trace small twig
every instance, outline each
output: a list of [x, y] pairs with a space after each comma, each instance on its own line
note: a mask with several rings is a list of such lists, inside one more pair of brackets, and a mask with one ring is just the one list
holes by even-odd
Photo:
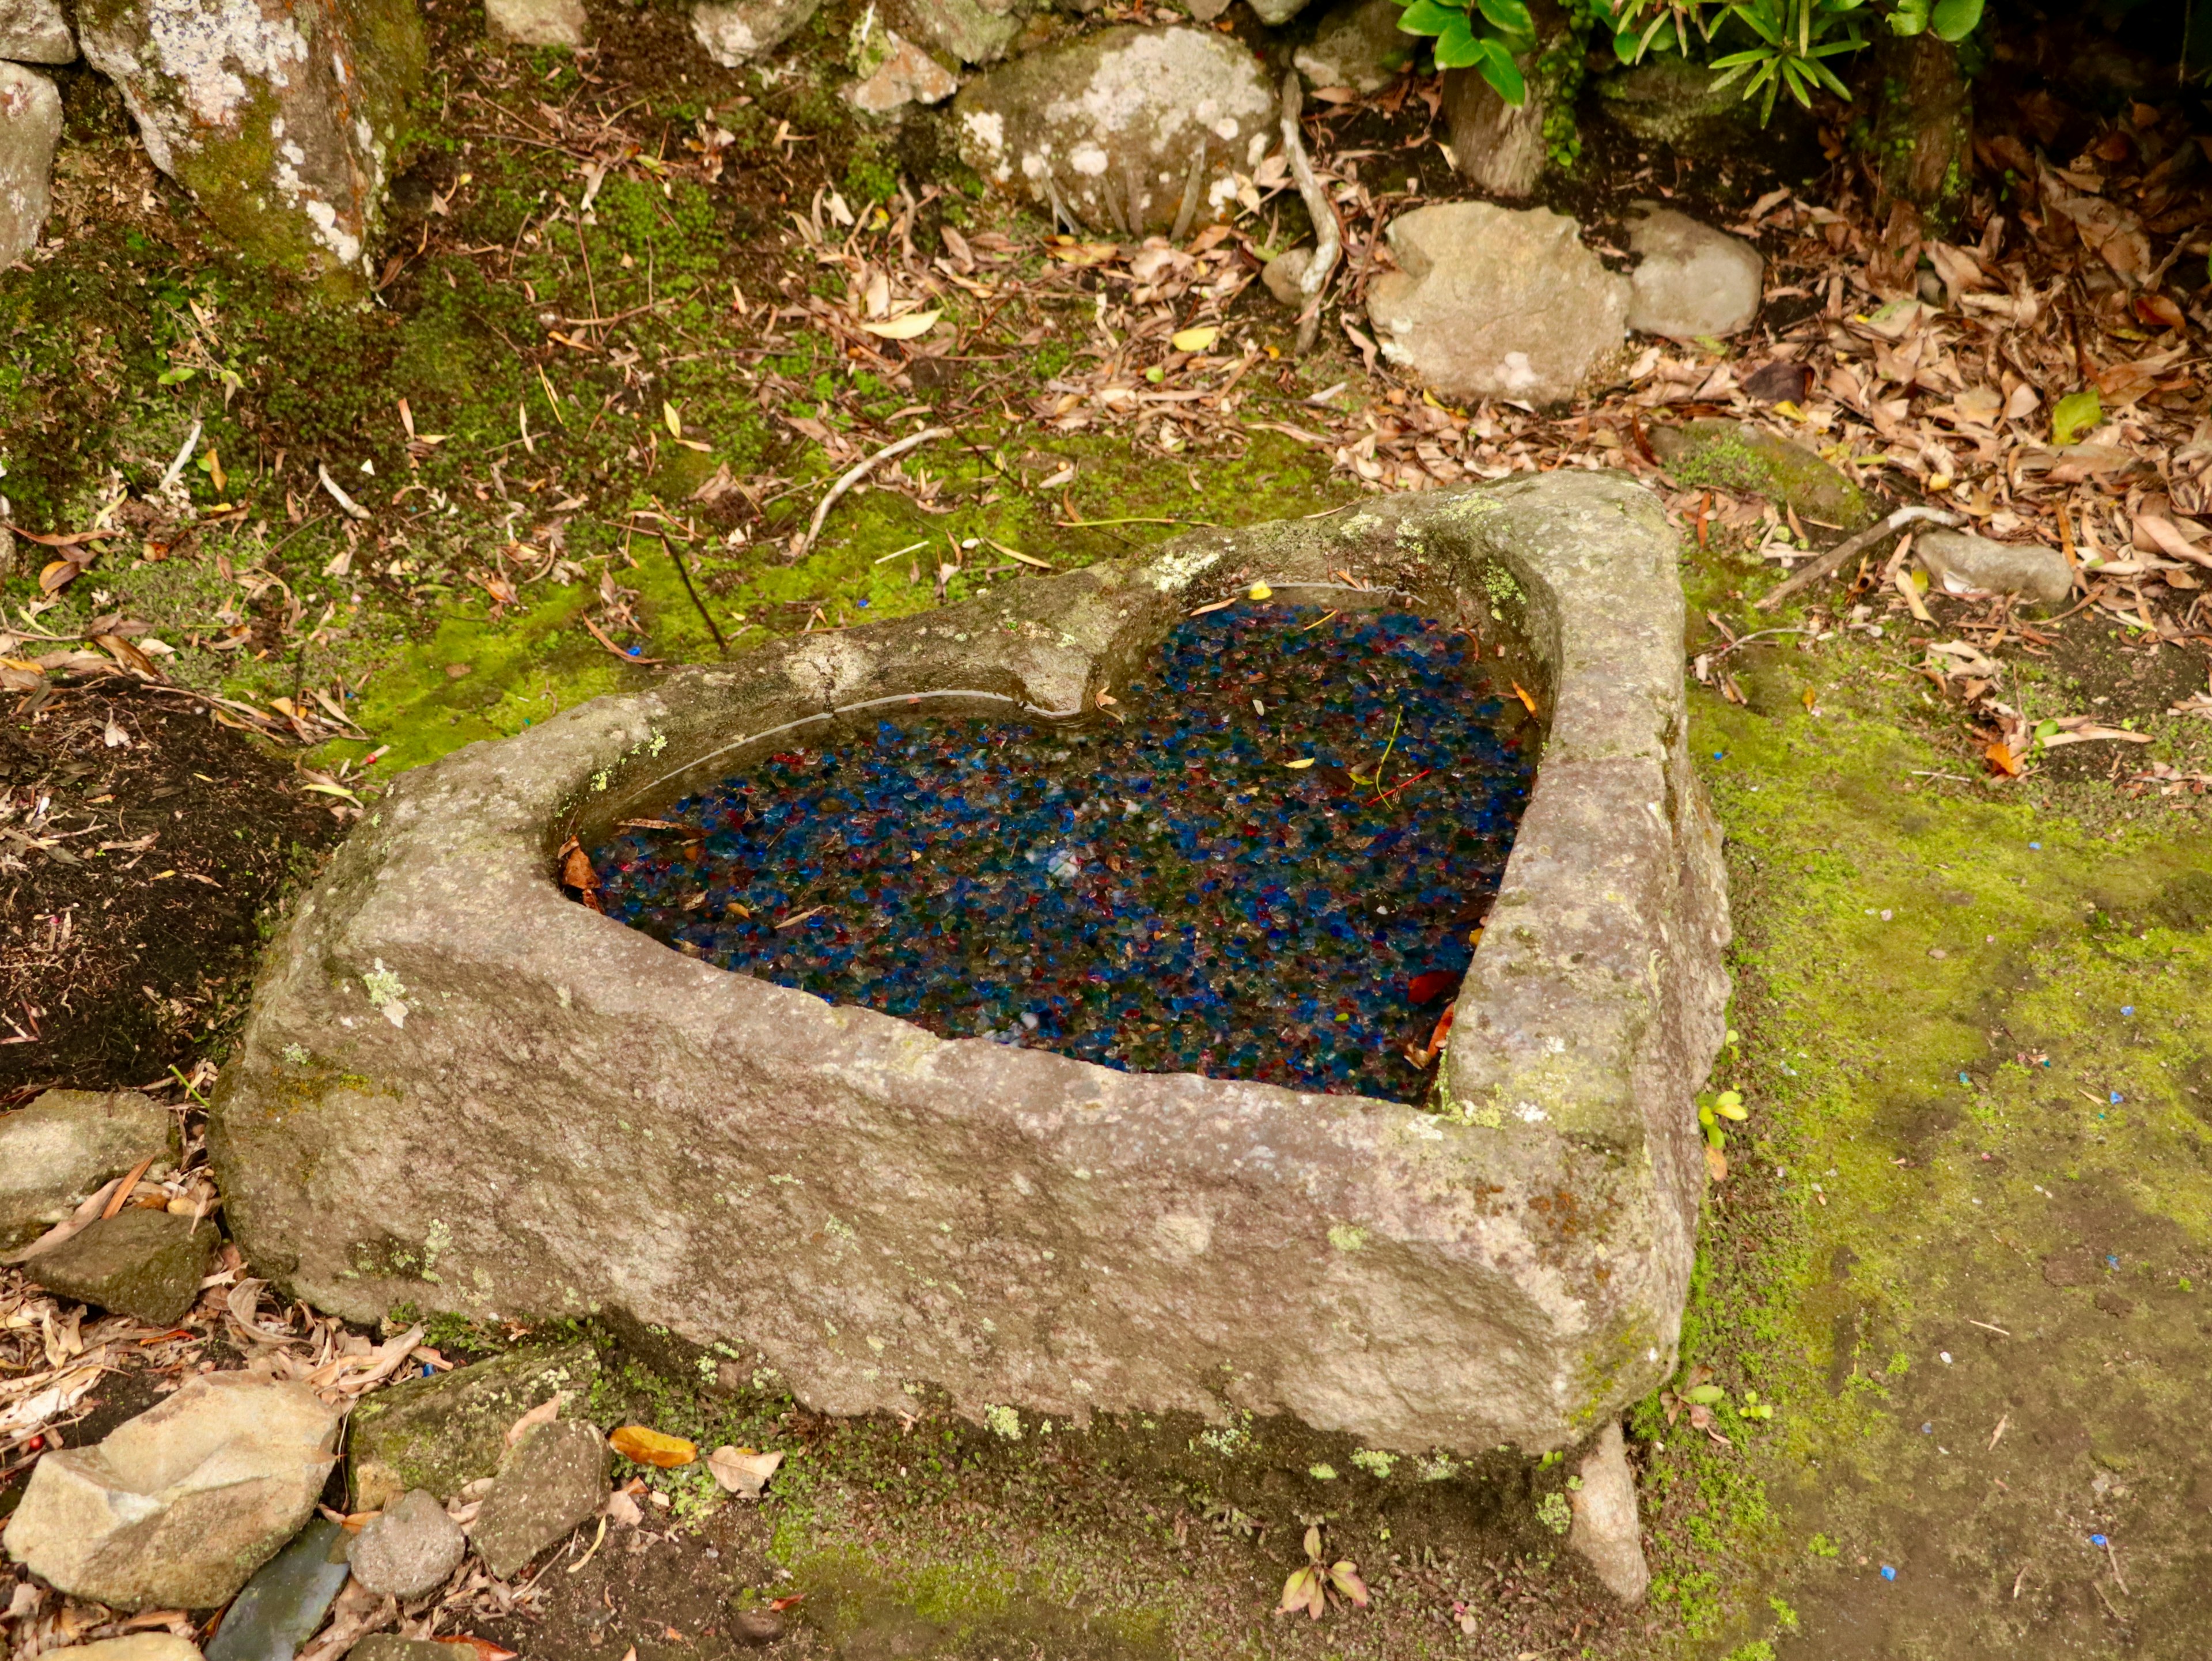
[[2008, 1412], [2002, 1416], [1993, 1433], [1986, 1451], [1992, 1451], [2008, 1426], [2009, 1417]]
[[797, 540], [791, 557], [795, 561], [813, 544], [834, 504], [878, 465], [912, 450], [927, 442], [952, 435], [950, 428], [933, 427], [900, 439], [854, 465], [834, 482], [817, 508], [806, 531]]
[[349, 517], [357, 520], [366, 521], [373, 517], [371, 512], [349, 496], [332, 477], [326, 464], [319, 462], [317, 471], [319, 482], [324, 489]]
[[1953, 527], [1960, 522], [1957, 514], [1923, 506], [1912, 505], [1899, 508], [1873, 526], [1844, 540], [1796, 573], [1756, 602], [1756, 609], [1770, 611], [1787, 599], [1831, 576], [1851, 559], [1908, 524], [1924, 521]]
[[[1968, 1318], [1968, 1323], [2008, 1337], [2012, 1335], [2008, 1330], [1999, 1326]], [[1932, 775], [1930, 776], [1949, 776]]]
[[727, 642], [697, 592], [687, 567], [673, 540], [662, 537], [658, 538], [671, 558], [694, 605], [709, 630], [720, 655], [726, 659], [728, 654]]
[[1299, 281], [1302, 305], [1295, 350], [1302, 356], [1311, 350], [1318, 334], [1321, 297], [1338, 261], [1341, 246], [1340, 230], [1334, 207], [1316, 176], [1298, 130], [1304, 93], [1299, 74], [1294, 70], [1285, 74], [1281, 92], [1281, 125], [1288, 166], [1313, 223], [1316, 240], [1314, 252]]

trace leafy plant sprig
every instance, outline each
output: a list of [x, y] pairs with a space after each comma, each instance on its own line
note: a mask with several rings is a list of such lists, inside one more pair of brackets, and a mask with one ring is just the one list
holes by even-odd
[[1409, 0], [1398, 24], [1402, 32], [1435, 38], [1434, 59], [1438, 69], [1474, 69], [1510, 105], [1520, 106], [1526, 99], [1526, 83], [1516, 58], [1534, 50], [1536, 43], [1536, 27], [1524, 0]]
[[1313, 1621], [1319, 1621], [1328, 1608], [1331, 1592], [1363, 1608], [1369, 1604], [1369, 1592], [1353, 1562], [1347, 1559], [1327, 1563], [1322, 1550], [1321, 1529], [1314, 1524], [1306, 1530], [1304, 1543], [1309, 1561], [1287, 1577], [1278, 1613], [1306, 1612]]

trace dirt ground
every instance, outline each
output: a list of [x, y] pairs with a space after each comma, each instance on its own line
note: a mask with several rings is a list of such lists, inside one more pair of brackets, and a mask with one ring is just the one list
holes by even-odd
[[[6, 581], [9, 717], [0, 739], [0, 1087], [203, 1085], [222, 1059], [259, 939], [391, 773], [771, 636], [854, 624], [1028, 579], [1018, 553], [1066, 568], [1178, 533], [1547, 466], [1623, 466], [1659, 491], [1682, 533], [1695, 752], [1729, 837], [1737, 996], [1715, 1083], [1745, 1102], [1709, 1202], [1678, 1380], [1629, 1418], [1655, 1581], [1648, 1606], [1622, 1611], [1561, 1551], [1556, 1462], [1371, 1460], [1291, 1425], [1134, 1421], [1005, 1439], [945, 1415], [838, 1423], [764, 1391], [702, 1390], [696, 1352], [611, 1329], [596, 1417], [787, 1453], [766, 1501], [723, 1504], [701, 1473], [627, 1467], [645, 1524], [585, 1530], [511, 1588], [472, 1583], [438, 1608], [438, 1624], [549, 1661], [665, 1661], [760, 1652], [820, 1658], [1443, 1657], [1772, 1661], [2203, 1654], [2212, 1488], [2199, 1402], [2212, 1281], [2212, 720], [2189, 709], [2212, 683], [2201, 588], [2180, 560], [2133, 572], [2132, 526], [2207, 512], [2202, 103], [2121, 85], [2127, 57], [2001, 45], [1979, 93], [1985, 137], [1960, 286], [1907, 272], [1946, 303], [1887, 334], [1869, 192], [1838, 108], [1703, 165], [1639, 150], [1590, 113], [1583, 167], [1545, 188], [1619, 262], [1628, 204], [1655, 192], [1756, 240], [1771, 264], [1760, 323], [1723, 351], [1669, 346], [1577, 411], [1448, 410], [1370, 359], [1357, 299], [1389, 213], [1455, 191], [1426, 82], [1319, 112], [1309, 133], [1347, 221], [1354, 290], [1309, 360], [1255, 276], [1304, 221], [1279, 188], [1228, 235], [1156, 251], [1061, 236], [963, 179], [941, 115], [857, 124], [824, 66], [860, 7], [827, 5], [805, 42], [813, 66], [775, 81], [708, 67], [669, 9], [594, 15], [602, 46], [583, 58], [489, 47], [473, 8], [436, 4], [433, 83], [400, 179], [373, 308], [325, 309], [226, 265], [89, 72], [69, 71], [58, 244], [0, 278], [0, 422], [15, 522], [47, 536], [80, 532], [119, 500], [131, 533], [48, 597], [33, 563]], [[2121, 576], [2085, 569], [2064, 617], [1899, 589], [1881, 554], [1779, 613], [1753, 605], [1808, 540], [1776, 503], [1656, 465], [1651, 428], [1725, 412], [1803, 440], [1888, 505], [1943, 501], [1983, 530], [2118, 556]], [[2014, 168], [2009, 141], [2097, 186], [2173, 265], [2179, 326], [2144, 311]], [[243, 1359], [229, 1287], [212, 1287], [183, 1340], [122, 1357], [46, 1427], [80, 1443], [146, 1405], [159, 1369]], [[27, 1390], [86, 1352], [70, 1316], [7, 1270], [0, 1284], [0, 1386]], [[1272, 1612], [1312, 1524], [1375, 1592], [1317, 1623]], [[956, 429], [846, 499], [811, 546], [791, 541], [836, 472], [924, 423]], [[10, 1661], [109, 1630], [101, 1613], [0, 1595]], [[2084, 441], [2150, 465], [2050, 461], [2050, 405], [2093, 382], [2110, 404]], [[903, 346], [864, 330], [875, 279], [945, 320]], [[19, 1500], [40, 1432], [0, 1417], [0, 1516]], [[453, 1330], [428, 1341], [462, 1358], [528, 1335]], [[318, 484], [325, 465], [374, 508], [356, 524]], [[2051, 745], [2057, 718], [2094, 718], [2107, 736]], [[1981, 423], [1964, 394], [1982, 390], [2026, 411]], [[260, 1293], [307, 1352], [322, 1329]], [[1778, 364], [1803, 402], [1747, 390]]]

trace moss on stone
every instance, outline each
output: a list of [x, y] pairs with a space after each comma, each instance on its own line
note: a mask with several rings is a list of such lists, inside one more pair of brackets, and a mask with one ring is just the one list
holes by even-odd
[[367, 1399], [355, 1410], [349, 1440], [349, 1484], [356, 1510], [381, 1509], [410, 1488], [423, 1488], [446, 1502], [471, 1482], [495, 1474], [506, 1449], [506, 1432], [523, 1414], [563, 1392], [580, 1409], [598, 1381], [598, 1354], [588, 1342], [573, 1342], [555, 1348], [521, 1349], [434, 1378], [406, 1380]]
[[1684, 485], [1764, 496], [1807, 519], [1852, 531], [1871, 522], [1876, 513], [1863, 491], [1828, 462], [1801, 446], [1743, 424], [1720, 419], [1698, 419], [1678, 429], [1654, 429], [1652, 444], [1676, 480]]

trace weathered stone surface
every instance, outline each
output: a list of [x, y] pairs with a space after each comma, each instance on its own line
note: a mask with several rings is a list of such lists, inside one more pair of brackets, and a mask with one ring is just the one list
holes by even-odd
[[165, 1632], [137, 1634], [47, 1652], [59, 1661], [59, 1658], [70, 1658], [70, 1661], [200, 1661], [201, 1651], [189, 1640]]
[[362, 1528], [354, 1544], [350, 1558], [352, 1572], [370, 1591], [409, 1602], [441, 1586], [453, 1573], [465, 1555], [467, 1542], [462, 1530], [433, 1495], [420, 1488], [410, 1490]]
[[1604, 1585], [1625, 1603], [1641, 1603], [1649, 1588], [1649, 1569], [1641, 1548], [1637, 1494], [1620, 1423], [1609, 1421], [1579, 1465], [1580, 1488], [1574, 1491], [1568, 1545], [1586, 1560]]
[[1630, 284], [1580, 243], [1575, 220], [1542, 209], [1518, 210], [1470, 201], [1419, 208], [1391, 222], [1387, 236], [1400, 270], [1376, 277], [1369, 289], [1369, 312], [1385, 356], [1415, 373], [1440, 393], [1458, 399], [1494, 397], [1543, 405], [1571, 399], [1623, 344]]
[[73, 62], [77, 55], [75, 40], [58, 0], [0, 0], [0, 58], [30, 64], [60, 64]]
[[410, 1640], [392, 1634], [376, 1634], [359, 1639], [346, 1653], [346, 1661], [453, 1661], [449, 1646], [426, 1640]]
[[1313, 40], [1293, 53], [1293, 64], [1316, 88], [1347, 87], [1362, 93], [1374, 92], [1389, 84], [1412, 63], [1417, 49], [1417, 38], [1397, 27], [1403, 10], [1395, 0], [1352, 0], [1332, 9], [1322, 21]]
[[988, 5], [978, 0], [887, 0], [884, 16], [896, 32], [959, 63], [981, 66], [1003, 58], [1022, 29], [1024, 19], [1013, 5]]
[[713, 60], [725, 67], [736, 68], [775, 48], [809, 21], [819, 7], [820, 0], [697, 0], [691, 9], [692, 33]]
[[98, 1445], [51, 1451], [41, 1458], [4, 1535], [5, 1548], [18, 1561], [69, 1594], [130, 1611], [152, 1607], [209, 1609], [226, 1603], [309, 1518], [331, 1464], [341, 1416], [304, 1384], [228, 1372], [196, 1377], [149, 1411], [123, 1424]]
[[958, 89], [958, 80], [914, 43], [886, 30], [887, 53], [869, 75], [844, 87], [840, 94], [852, 106], [869, 113], [884, 113], [911, 103], [934, 105], [951, 96]]
[[338, 1524], [318, 1516], [254, 1576], [231, 1604], [207, 1651], [207, 1661], [290, 1661], [319, 1629], [349, 1577], [347, 1558], [348, 1536]]
[[[930, 1383], [969, 1417], [1008, 1407], [1078, 1420], [1097, 1409], [1286, 1412], [1384, 1449], [1561, 1448], [1664, 1380], [1671, 1368], [1705, 1173], [1692, 1098], [1720, 1037], [1726, 925], [1716, 829], [1687, 757], [1675, 541], [1656, 498], [1621, 476], [1558, 472], [1475, 490], [1391, 497], [1328, 520], [1207, 532], [957, 608], [767, 646], [738, 664], [676, 672], [647, 693], [599, 701], [405, 776], [335, 858], [269, 952], [249, 1023], [216, 1094], [212, 1149], [240, 1244], [320, 1307], [368, 1320], [402, 1302], [488, 1318], [617, 1311], [768, 1371], [816, 1409], [851, 1414], [908, 1405], [905, 1384]], [[1414, 589], [1419, 605], [1475, 631], [1550, 716], [1540, 770], [1462, 1002], [1437, 1110], [1218, 1079], [1123, 1074], [1047, 1052], [960, 1039], [703, 964], [562, 898], [549, 877], [550, 849], [743, 766], [763, 733], [813, 744], [874, 728], [871, 698], [1023, 721], [1073, 715], [1121, 684], [1190, 605], [1261, 578], [1287, 594], [1340, 570]], [[368, 1001], [369, 977], [410, 1012], [397, 1026]]]
[[471, 1541], [491, 1573], [503, 1579], [514, 1575], [598, 1512], [610, 1494], [609, 1447], [599, 1431], [588, 1423], [563, 1420], [532, 1427], [509, 1451], [469, 1532]]
[[1656, 453], [1681, 484], [1760, 495], [1824, 525], [1850, 530], [1871, 522], [1875, 512], [1861, 490], [1834, 467], [1805, 447], [1751, 426], [1723, 418], [1700, 418], [1679, 428], [1656, 427], [1649, 435]]
[[1261, 278], [1273, 297], [1280, 304], [1296, 310], [1302, 310], [1305, 301], [1300, 284], [1311, 263], [1314, 251], [1310, 246], [1303, 246], [1287, 250], [1270, 259], [1263, 268]]
[[581, 0], [484, 0], [487, 27], [494, 39], [526, 46], [574, 48], [584, 45], [588, 34], [588, 18]]
[[[1674, 53], [1653, 53], [1639, 64], [1621, 69], [1595, 82], [1599, 106], [1607, 118], [1632, 136], [1657, 149], [1707, 156], [1755, 136], [1759, 131], [1757, 103], [1745, 101], [1741, 77], [1724, 86], [1715, 86], [1719, 73]], [[1783, 99], [1777, 106], [1785, 110], [1790, 100]]]
[[1630, 224], [1631, 250], [1641, 259], [1632, 275], [1628, 327], [1643, 332], [1688, 341], [1705, 337], [1723, 338], [1751, 326], [1762, 298], [1763, 259], [1748, 243], [1670, 209], [1648, 209]]
[[175, 1121], [167, 1110], [134, 1092], [47, 1091], [21, 1111], [0, 1116], [0, 1250], [13, 1250], [68, 1217], [79, 1202], [104, 1183], [126, 1173], [144, 1159], [173, 1160], [178, 1147]]
[[[1521, 104], [1510, 104], [1479, 74], [1470, 70], [1452, 70], [1442, 76], [1443, 113], [1450, 135], [1450, 154], [1461, 174], [1480, 192], [1512, 199], [1525, 198], [1533, 192], [1547, 162], [1544, 124], [1547, 88], [1531, 76]], [[1524, 65], [1524, 75], [1534, 66]]]
[[1913, 548], [1934, 581], [1948, 593], [1990, 592], [2019, 593], [2046, 605], [2063, 603], [2072, 593], [2072, 573], [2062, 551], [2039, 545], [2001, 543], [1968, 533], [1934, 529], [1916, 537]]
[[441, 1501], [451, 1500], [467, 1483], [495, 1475], [507, 1450], [506, 1433], [525, 1413], [563, 1392], [580, 1402], [599, 1377], [597, 1358], [590, 1345], [581, 1344], [520, 1350], [431, 1378], [410, 1379], [370, 1396], [355, 1411], [349, 1439], [350, 1488], [356, 1510], [380, 1510], [396, 1504], [410, 1489], [422, 1488]]
[[208, 221], [240, 249], [272, 267], [346, 291], [363, 286], [369, 245], [380, 223], [389, 155], [407, 99], [422, 76], [426, 44], [412, 0], [82, 0], [77, 16], [86, 59], [118, 84], [155, 165], [190, 189]]
[[62, 113], [58, 92], [48, 77], [12, 63], [0, 63], [0, 269], [12, 264], [34, 246], [50, 207], [52, 166], [61, 133]]
[[993, 184], [1048, 208], [1056, 205], [1090, 227], [1135, 235], [1219, 219], [1235, 200], [1236, 175], [1255, 166], [1275, 138], [1277, 104], [1261, 64], [1244, 47], [1219, 33], [1188, 27], [1144, 28], [1122, 26], [1032, 54], [969, 82], [956, 102], [961, 157]]
[[23, 1274], [51, 1293], [161, 1326], [175, 1323], [192, 1308], [210, 1257], [218, 1244], [218, 1231], [209, 1220], [134, 1207], [92, 1223], [70, 1238], [22, 1263]]
[[1305, 9], [1310, 0], [1247, 0], [1247, 3], [1262, 22], [1271, 27], [1279, 27]]

